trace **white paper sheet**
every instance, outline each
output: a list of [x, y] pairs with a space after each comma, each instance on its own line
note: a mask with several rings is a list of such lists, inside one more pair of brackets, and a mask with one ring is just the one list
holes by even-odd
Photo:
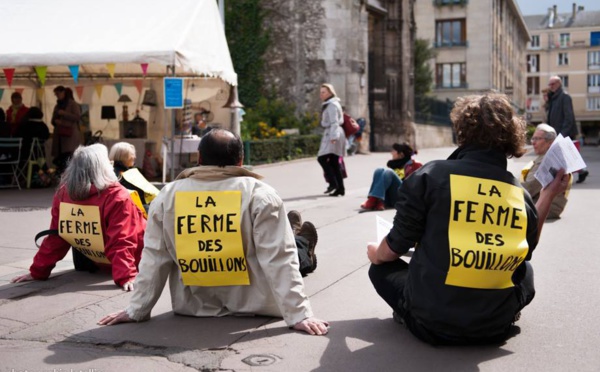
[[559, 169], [565, 169], [567, 173], [572, 173], [577, 171], [586, 167], [586, 165], [577, 149], [569, 137], [564, 138], [560, 133], [554, 141], [545, 155], [539, 167], [534, 176], [541, 183], [542, 187], [546, 187], [550, 183], [551, 183]]

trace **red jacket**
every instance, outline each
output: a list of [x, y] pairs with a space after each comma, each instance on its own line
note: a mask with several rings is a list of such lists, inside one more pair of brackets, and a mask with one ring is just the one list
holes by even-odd
[[410, 175], [415, 171], [421, 167], [422, 167], [423, 164], [413, 159], [412, 159], [405, 165], [404, 170], [404, 178], [408, 177]]
[[23, 121], [25, 116], [28, 112], [28, 108], [24, 105], [21, 105], [16, 113], [15, 120], [13, 120], [13, 115], [14, 115], [12, 106], [9, 107], [6, 113], [6, 122], [9, 124], [11, 132], [11, 136], [15, 136], [17, 130]]
[[[50, 228], [58, 230], [60, 203], [64, 202], [82, 205], [94, 205], [99, 207], [106, 257], [111, 262], [113, 279], [117, 285], [122, 286], [129, 281], [135, 278], [138, 272], [137, 267], [141, 259], [146, 221], [138, 208], [134, 205], [128, 192], [123, 186], [116, 182], [100, 193], [92, 186], [89, 199], [81, 201], [73, 201], [68, 195], [64, 187], [60, 188], [54, 196], [51, 213], [52, 217]], [[70, 244], [57, 235], [49, 235], [44, 240], [30, 268], [31, 276], [35, 279], [47, 279], [56, 263], [65, 257], [69, 250]]]

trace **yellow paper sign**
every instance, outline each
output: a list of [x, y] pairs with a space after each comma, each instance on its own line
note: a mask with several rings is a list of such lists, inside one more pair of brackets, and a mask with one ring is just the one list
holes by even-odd
[[193, 192], [177, 192], [175, 198], [175, 218], [174, 222], [175, 245], [178, 262], [184, 285], [199, 286], [223, 286], [250, 285], [245, 253], [243, 247], [241, 231], [241, 191], [195, 191]]
[[157, 196], [160, 191], [153, 185], [141, 174], [137, 168], [132, 168], [122, 173], [122, 176], [126, 181], [144, 191], [144, 196], [147, 203], [149, 203]]
[[500, 289], [514, 286], [511, 279], [516, 268], [524, 261], [528, 251], [527, 235], [527, 219], [523, 191], [520, 187], [499, 181], [458, 175], [450, 175], [451, 205], [449, 228], [450, 262], [445, 284], [462, 287], [488, 289]]
[[97, 206], [87, 206], [61, 202], [59, 212], [59, 236], [70, 244], [73, 248], [77, 249], [88, 258], [97, 263], [110, 264], [104, 252], [104, 244], [99, 207]]
[[126, 190], [128, 191], [133, 202], [136, 206], [142, 213], [145, 219], [147, 219], [147, 213], [142, 203], [141, 199], [137, 190]]

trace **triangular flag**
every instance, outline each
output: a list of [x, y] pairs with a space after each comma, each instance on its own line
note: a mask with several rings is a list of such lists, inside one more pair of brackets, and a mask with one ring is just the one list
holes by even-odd
[[9, 87], [11, 87], [14, 75], [15, 69], [13, 68], [4, 68], [3, 70]]
[[83, 94], [84, 86], [75, 86], [75, 89], [78, 96], [79, 100], [83, 100], [82, 99]]
[[4, 93], [4, 89], [0, 88], [0, 102], [2, 99], [2, 97]]
[[141, 66], [143, 74], [143, 76], [146, 76], [148, 67], [148, 63], [142, 63]]
[[45, 89], [43, 88], [39, 88], [36, 90], [36, 94], [38, 101], [43, 101], [44, 96], [45, 92]]
[[113, 63], [107, 63], [106, 66], [108, 70], [109, 74], [111, 78], [114, 78], [115, 70], [115, 64]]
[[15, 92], [16, 92], [22, 95], [22, 94], [24, 90], [24, 88], [15, 88]]
[[72, 76], [76, 84], [78, 83], [79, 67], [79, 65], [70, 65], [68, 66]]
[[143, 85], [143, 80], [137, 79], [135, 81], [134, 79], [134, 84], [137, 89], [138, 93], [140, 94], [142, 93]]
[[44, 86], [46, 81], [47, 66], [35, 66], [34, 68], [40, 82], [41, 86]]
[[123, 85], [122, 83], [115, 83], [114, 85], [116, 89], [119, 96], [121, 96], [122, 89]]
[[101, 97], [103, 86], [102, 84], [97, 84], [96, 86], [95, 84], [95, 89], [97, 94], [100, 99]]

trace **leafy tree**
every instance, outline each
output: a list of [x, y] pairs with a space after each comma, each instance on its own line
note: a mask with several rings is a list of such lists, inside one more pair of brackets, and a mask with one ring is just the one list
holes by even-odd
[[436, 56], [436, 52], [429, 46], [429, 41], [422, 39], [415, 39], [414, 60], [415, 79], [414, 88], [415, 101], [417, 105], [417, 111], [423, 111], [424, 107], [418, 107], [423, 105], [418, 103], [425, 103], [426, 98], [431, 91], [431, 89], [433, 82], [433, 73], [429, 65], [428, 61]]

